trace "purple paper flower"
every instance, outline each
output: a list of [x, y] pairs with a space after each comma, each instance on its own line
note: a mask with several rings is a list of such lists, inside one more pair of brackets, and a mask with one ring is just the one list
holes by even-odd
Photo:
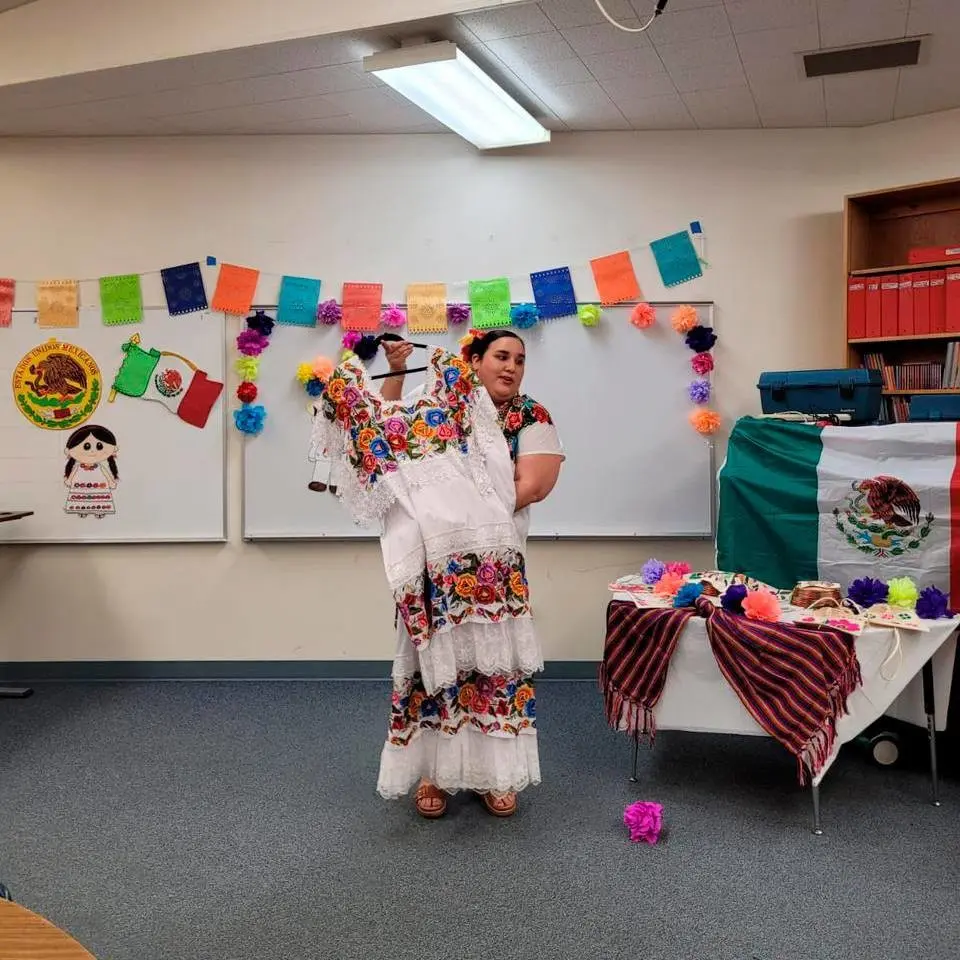
[[339, 304], [333, 298], [319, 303], [317, 310], [317, 318], [319, 322], [325, 325], [334, 325], [340, 322], [342, 318], [342, 310]]
[[696, 353], [702, 353], [711, 350], [715, 344], [717, 339], [712, 327], [700, 325], [696, 325], [686, 334], [685, 341], [686, 345]]
[[920, 618], [934, 620], [951, 615], [948, 606], [948, 597], [934, 585], [921, 590], [916, 606], [916, 613]]
[[662, 828], [662, 805], [658, 803], [640, 801], [625, 807], [623, 818], [625, 826], [629, 829], [631, 841], [635, 843], [645, 842], [651, 845], [656, 844], [659, 839]]
[[653, 585], [657, 583], [666, 571], [666, 564], [653, 558], [645, 562], [641, 570], [641, 577], [646, 584]]
[[471, 309], [469, 304], [457, 303], [452, 303], [447, 305], [447, 317], [448, 323], [456, 325], [462, 324], [469, 321], [471, 314]]
[[868, 577], [863, 577], [851, 582], [848, 589], [848, 598], [862, 608], [867, 608], [886, 601], [889, 593], [888, 584], [881, 580]]
[[269, 338], [254, 330], [250, 329], [246, 329], [237, 336], [236, 342], [237, 350], [244, 355], [253, 357], [258, 356], [266, 349], [269, 344]]
[[721, 605], [724, 610], [731, 613], [743, 614], [743, 603], [748, 593], [747, 587], [743, 584], [739, 583], [735, 583], [728, 586], [721, 598]]
[[709, 381], [705, 379], [699, 379], [694, 381], [689, 385], [688, 392], [691, 401], [696, 404], [704, 404], [709, 401], [711, 393], [711, 386]]

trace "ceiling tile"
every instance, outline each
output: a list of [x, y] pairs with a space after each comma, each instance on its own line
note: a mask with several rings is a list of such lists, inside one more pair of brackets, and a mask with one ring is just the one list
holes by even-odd
[[796, 54], [809, 52], [819, 48], [819, 31], [816, 23], [803, 27], [788, 27], [750, 32], [736, 35], [736, 41], [741, 58], [745, 65], [754, 62], [785, 58], [793, 58]]
[[895, 96], [897, 90], [899, 70], [893, 69], [824, 78], [827, 118], [828, 125], [862, 125], [883, 122], [893, 119]]
[[545, 15], [535, 3], [520, 3], [492, 8], [475, 13], [464, 15], [457, 18], [481, 41], [528, 35], [552, 30], [555, 26]]
[[535, 92], [558, 85], [580, 82], [589, 82], [595, 79], [585, 65], [576, 57], [559, 60], [548, 60], [523, 63], [514, 63], [511, 68], [514, 74]]
[[683, 95], [683, 100], [699, 128], [707, 129], [754, 128], [760, 126], [760, 122], [752, 95], [748, 87], [744, 86], [700, 91]]
[[637, 100], [625, 114], [633, 129], [643, 130], [660, 129], [695, 129], [695, 123], [682, 99], [678, 94], [668, 96], [648, 98]]
[[742, 64], [730, 62], [705, 66], [688, 70], [671, 70], [669, 74], [678, 92], [683, 93], [747, 85], [747, 79]]
[[574, 56], [573, 50], [559, 32], [552, 30], [550, 32], [540, 33], [524, 37], [515, 37], [489, 41], [484, 45], [507, 66], [550, 60], [568, 59]]
[[607, 123], [620, 124], [621, 128], [627, 126], [622, 114], [601, 86], [595, 82], [561, 85], [543, 96], [545, 102], [565, 124], [582, 129], [584, 123], [600, 124], [599, 128], [610, 128]]
[[594, 77], [601, 80], [632, 76], [654, 75], [664, 72], [663, 64], [657, 52], [649, 43], [631, 49], [602, 54], [597, 54], [584, 57], [583, 61]]
[[951, 63], [940, 66], [921, 66], [902, 69], [896, 96], [894, 116], [898, 118], [960, 107], [960, 61], [955, 59]]
[[960, 34], [960, 5], [954, 0], [911, 0], [907, 25], [907, 36], [915, 36], [925, 34]]
[[838, 46], [863, 44], [905, 36], [909, 0], [819, 0], [819, 18], [822, 46], [826, 48]]
[[817, 26], [817, 15], [816, 0], [736, 0], [726, 0], [726, 8], [733, 31], [737, 34], [757, 31], [797, 27]]
[[[557, 28], [562, 29], [604, 23], [605, 19], [593, 0], [543, 0], [539, 7]], [[603, 4], [610, 16], [621, 22], [635, 18], [635, 13], [628, 0], [603, 0]]]
[[783, 87], [806, 79], [802, 66], [802, 62], [799, 58], [790, 56], [783, 56], [775, 59], [750, 61], [744, 61], [743, 66], [749, 84], [755, 92], [760, 86]]
[[673, 44], [715, 37], [730, 34], [731, 28], [723, 5], [698, 8], [685, 11], [674, 11], [670, 8], [649, 30], [649, 38], [656, 47], [666, 44]]
[[740, 63], [739, 51], [732, 35], [710, 39], [693, 41], [680, 44], [658, 46], [657, 51], [665, 67], [671, 72], [698, 69], [714, 64]]
[[[598, 54], [629, 50], [647, 46], [649, 42], [646, 34], [632, 34], [620, 30], [605, 22], [600, 24], [565, 29], [561, 32], [576, 52], [582, 57]], [[635, 27], [640, 25], [638, 20], [623, 21], [625, 26]]]
[[794, 82], [786, 85], [769, 85], [753, 86], [752, 89], [762, 125], [769, 128], [804, 127], [824, 126], [826, 122], [825, 100], [822, 80], [815, 79]]
[[677, 92], [673, 82], [665, 72], [655, 75], [641, 76], [628, 76], [601, 81], [601, 85], [613, 101], [621, 110], [630, 108], [634, 101], [646, 98], [673, 95]]

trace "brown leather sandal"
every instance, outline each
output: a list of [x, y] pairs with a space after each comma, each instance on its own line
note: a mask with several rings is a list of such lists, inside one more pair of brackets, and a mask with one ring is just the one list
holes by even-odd
[[487, 811], [492, 815], [498, 817], [505, 818], [513, 816], [516, 812], [518, 808], [518, 801], [516, 793], [511, 793], [504, 794], [486, 793], [481, 795], [482, 801]]
[[438, 819], [446, 813], [447, 803], [445, 794], [430, 782], [422, 782], [418, 787], [415, 794], [415, 803], [417, 811], [421, 817], [428, 819]]

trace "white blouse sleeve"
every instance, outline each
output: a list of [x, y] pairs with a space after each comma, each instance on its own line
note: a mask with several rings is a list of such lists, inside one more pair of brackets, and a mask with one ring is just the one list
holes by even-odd
[[533, 423], [522, 429], [518, 436], [517, 457], [541, 454], [565, 456], [558, 432], [554, 424], [550, 423]]

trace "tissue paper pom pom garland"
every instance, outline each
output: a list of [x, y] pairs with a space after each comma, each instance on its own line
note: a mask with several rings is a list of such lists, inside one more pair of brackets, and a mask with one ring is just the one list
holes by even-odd
[[691, 411], [689, 418], [691, 424], [697, 432], [706, 435], [711, 435], [717, 432], [721, 423], [721, 418], [714, 410], [698, 410]]
[[699, 324], [699, 319], [696, 309], [689, 305], [684, 305], [677, 308], [671, 316], [671, 324], [674, 330], [680, 334], [686, 334]]
[[711, 350], [717, 342], [717, 336], [713, 331], [712, 327], [704, 326], [698, 324], [691, 329], [686, 333], [685, 342], [688, 347], [696, 353], [702, 353]]
[[594, 304], [580, 304], [578, 307], [578, 316], [582, 325], [586, 327], [595, 327], [599, 325], [602, 311], [600, 307]]
[[534, 303], [520, 303], [512, 306], [510, 312], [510, 320], [512, 325], [522, 330], [529, 329], [535, 326], [540, 318], [539, 308]]
[[691, 401], [697, 404], [704, 404], [709, 401], [711, 393], [711, 386], [709, 381], [705, 379], [699, 379], [692, 382], [688, 388], [688, 393]]
[[238, 387], [236, 393], [238, 399], [244, 404], [249, 404], [256, 400], [258, 392], [256, 385], [251, 382], [244, 381]]
[[889, 591], [887, 599], [890, 605], [913, 610], [919, 598], [919, 592], [914, 581], [907, 577], [891, 578], [888, 584]]
[[403, 327], [407, 319], [405, 311], [396, 304], [389, 304], [381, 311], [381, 324], [386, 327], [392, 329], [397, 329]]
[[256, 435], [262, 432], [266, 415], [265, 408], [261, 405], [244, 404], [242, 407], [233, 411], [234, 422], [237, 429], [246, 435]]
[[656, 311], [649, 303], [643, 302], [636, 305], [631, 312], [630, 323], [635, 327], [639, 329], [647, 329], [655, 323], [656, 319]]
[[[258, 378], [260, 356], [270, 344], [270, 338], [274, 328], [274, 320], [261, 310], [246, 319], [246, 328], [236, 337], [236, 348], [240, 355], [235, 361], [235, 369], [242, 382], [237, 388], [236, 395], [241, 404], [240, 408], [233, 411], [234, 424], [239, 431], [253, 436], [262, 432], [267, 412], [262, 404], [254, 406], [253, 401], [257, 399], [259, 391], [253, 382]], [[304, 372], [298, 368], [298, 379]]]
[[349, 331], [344, 334], [341, 342], [344, 349], [352, 352], [359, 343], [363, 336], [358, 331]]
[[342, 309], [336, 300], [330, 299], [325, 301], [320, 302], [317, 308], [317, 318], [320, 323], [326, 325], [336, 325], [342, 320]]
[[703, 376], [714, 370], [714, 362], [712, 354], [708, 352], [701, 352], [695, 354], [691, 359], [691, 366], [696, 374]]
[[779, 600], [772, 591], [761, 589], [752, 591], [748, 591], [742, 603], [743, 613], [748, 619], [772, 622], [779, 620], [781, 609]]
[[449, 324], [458, 325], [468, 322], [471, 316], [471, 309], [468, 304], [458, 303], [452, 303], [447, 305], [447, 319]]
[[625, 808], [623, 817], [624, 825], [628, 828], [631, 842], [636, 843], [645, 842], [651, 845], [656, 844], [661, 834], [662, 828], [662, 805], [657, 803], [640, 801], [632, 804]]

